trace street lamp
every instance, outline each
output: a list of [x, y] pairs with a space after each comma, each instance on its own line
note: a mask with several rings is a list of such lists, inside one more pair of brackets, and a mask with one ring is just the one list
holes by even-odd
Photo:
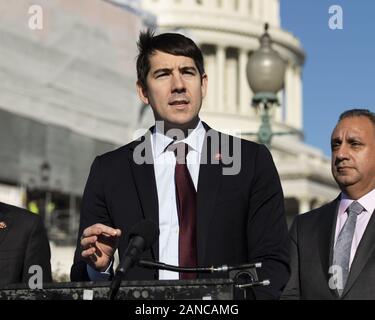
[[51, 168], [49, 163], [46, 161], [45, 161], [41, 164], [40, 168], [41, 178], [43, 185], [44, 186], [48, 186], [49, 184]]
[[45, 188], [44, 209], [44, 218], [45, 226], [48, 231], [51, 223], [51, 219], [49, 211], [49, 205], [51, 201], [51, 196], [49, 188], [50, 182], [51, 167], [49, 163], [45, 161], [41, 164], [40, 169], [41, 179], [43, 188]]
[[286, 64], [277, 51], [272, 48], [272, 41], [268, 31], [269, 26], [267, 22], [265, 25], [265, 32], [260, 38], [260, 48], [253, 53], [249, 58], [246, 70], [248, 83], [254, 94], [251, 105], [261, 112], [261, 124], [257, 133], [245, 133], [252, 135], [257, 135], [258, 141], [270, 148], [271, 140], [274, 135], [279, 135], [290, 134], [293, 132], [273, 132], [271, 128], [269, 110], [276, 105], [280, 105], [277, 96], [277, 92], [281, 90], [284, 86], [284, 79], [286, 68]]

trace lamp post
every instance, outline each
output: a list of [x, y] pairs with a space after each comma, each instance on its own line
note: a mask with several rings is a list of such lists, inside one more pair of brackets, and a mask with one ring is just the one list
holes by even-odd
[[44, 208], [44, 221], [47, 231], [49, 231], [50, 223], [50, 215], [48, 211], [49, 211], [49, 205], [51, 201], [51, 196], [49, 188], [49, 187], [51, 168], [50, 164], [46, 161], [45, 161], [41, 164], [40, 169], [40, 171], [42, 184], [45, 189]]
[[269, 149], [273, 135], [280, 135], [291, 134], [295, 132], [273, 132], [270, 121], [270, 109], [274, 106], [280, 105], [277, 96], [277, 92], [281, 90], [284, 86], [284, 79], [286, 68], [286, 64], [277, 51], [272, 48], [272, 41], [268, 31], [269, 26], [267, 22], [265, 25], [265, 32], [260, 38], [260, 47], [249, 58], [246, 69], [248, 83], [254, 94], [251, 105], [261, 112], [261, 125], [257, 133], [249, 132], [244, 134], [256, 135], [259, 143], [265, 144]]

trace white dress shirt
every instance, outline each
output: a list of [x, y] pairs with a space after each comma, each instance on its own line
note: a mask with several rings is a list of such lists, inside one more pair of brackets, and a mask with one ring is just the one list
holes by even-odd
[[[174, 152], [166, 149], [170, 144], [173, 144], [173, 140], [160, 132], [156, 129], [152, 135], [152, 148], [154, 163], [154, 167], [157, 190], [159, 206], [159, 228], [160, 232], [159, 241], [159, 261], [167, 264], [178, 265], [179, 261], [178, 257], [179, 255], [178, 248], [179, 240], [179, 225], [175, 189], [175, 182], [174, 178], [175, 172], [176, 158]], [[187, 157], [187, 166], [194, 184], [196, 191], [198, 182], [199, 170], [202, 149], [206, 132], [200, 120], [198, 125], [189, 135], [186, 139], [174, 142], [174, 143], [183, 142], [189, 145], [189, 151]], [[159, 272], [159, 279], [179, 279], [179, 273], [161, 270]]]

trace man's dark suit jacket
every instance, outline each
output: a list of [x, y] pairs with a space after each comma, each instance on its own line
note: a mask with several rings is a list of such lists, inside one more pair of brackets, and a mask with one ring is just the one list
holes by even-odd
[[39, 216], [33, 214], [26, 210], [3, 203], [0, 203], [0, 222], [3, 222], [3, 228], [0, 229], [0, 287], [8, 284], [19, 283], [28, 283], [29, 278], [35, 273], [28, 274], [29, 266], [38, 265], [43, 269], [43, 282], [51, 282], [50, 250], [49, 243], [42, 221]]
[[[221, 137], [220, 143], [213, 143], [206, 133], [203, 150], [208, 150], [207, 159], [214, 159], [225, 146], [233, 146], [234, 139], [241, 144], [241, 171], [235, 175], [222, 175], [224, 165], [221, 161], [217, 164], [200, 164], [197, 194], [197, 232], [198, 266], [216, 266], [226, 264], [232, 265], [250, 262], [263, 262], [263, 267], [258, 273], [260, 279], [271, 279], [271, 286], [256, 290], [257, 298], [278, 298], [289, 277], [288, 235], [284, 210], [283, 194], [278, 174], [269, 151], [262, 145], [236, 138], [230, 137], [229, 142], [224, 142], [229, 136], [222, 135], [215, 131], [210, 131]], [[128, 243], [128, 233], [141, 219], [150, 219], [158, 225], [158, 199], [153, 164], [138, 165], [134, 162], [133, 155], [141, 141], [150, 144], [151, 130], [139, 141], [135, 141], [125, 146], [96, 158], [92, 165], [83, 197], [79, 234], [79, 238], [85, 228], [96, 223], [100, 223], [121, 229], [123, 233], [119, 245], [120, 258]], [[75, 258], [71, 273], [72, 281], [89, 281], [85, 262], [81, 258], [81, 248], [78, 240]], [[127, 274], [127, 280], [150, 280], [159, 278], [157, 271], [135, 268]], [[144, 254], [143, 259], [158, 259], [159, 242]], [[204, 123], [206, 131], [210, 128]]]
[[[339, 202], [339, 198], [330, 203], [312, 211], [299, 216], [295, 220], [290, 231], [291, 261], [291, 269], [292, 271], [290, 280], [282, 295], [282, 299], [340, 299], [336, 290], [331, 290], [328, 284], [332, 282], [332, 274], [329, 274], [329, 269], [332, 264], [334, 239]], [[342, 299], [375, 299], [375, 216], [373, 213], [364, 234], [357, 249], [356, 254], [352, 263], [349, 276], [341, 298]]]

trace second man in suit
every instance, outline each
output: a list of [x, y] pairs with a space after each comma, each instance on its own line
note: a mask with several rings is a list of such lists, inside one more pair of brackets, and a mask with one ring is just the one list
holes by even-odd
[[342, 193], [333, 201], [322, 207], [299, 216], [295, 220], [290, 230], [291, 264], [292, 274], [289, 282], [283, 294], [282, 299], [375, 299], [375, 139], [375, 114], [369, 110], [353, 109], [345, 112], [341, 115], [331, 137], [332, 160], [332, 173]]
[[[26, 210], [0, 202], [0, 287], [11, 284], [15, 284], [22, 283], [28, 286], [30, 279], [34, 286], [35, 282], [52, 282], [50, 259], [50, 248], [47, 234], [42, 221], [40, 217]], [[36, 272], [40, 272], [41, 277], [38, 281], [34, 275], [38, 276]]]

